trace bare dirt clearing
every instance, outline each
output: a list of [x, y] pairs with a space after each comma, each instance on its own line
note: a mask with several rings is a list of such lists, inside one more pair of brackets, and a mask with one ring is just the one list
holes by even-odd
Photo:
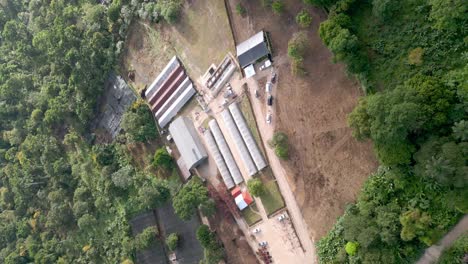
[[315, 242], [330, 229], [338, 216], [341, 215], [346, 204], [354, 200], [368, 174], [376, 169], [377, 164], [370, 143], [361, 143], [352, 138], [351, 132], [346, 123], [346, 116], [356, 104], [361, 92], [358, 84], [346, 76], [344, 66], [331, 63], [331, 54], [322, 43], [318, 35], [318, 25], [327, 17], [320, 9], [308, 8], [314, 20], [309, 30], [310, 48], [304, 62], [307, 73], [305, 77], [297, 78], [291, 75], [287, 55], [287, 43], [293, 33], [299, 31], [294, 16], [305, 6], [299, 1], [287, 1], [285, 13], [279, 17], [272, 14], [271, 9], [263, 8], [259, 1], [240, 1], [247, 11], [247, 16], [243, 18], [233, 12], [238, 1], [229, 1], [234, 34], [237, 41], [242, 41], [262, 29], [270, 32], [273, 49], [274, 62], [278, 75], [277, 99], [274, 104], [277, 129], [285, 132], [289, 137], [291, 145], [290, 160], [283, 163], [288, 173], [289, 182], [309, 227], [309, 234]]
[[172, 57], [176, 54], [183, 63], [190, 77], [195, 81], [205, 72], [212, 63], [219, 63], [228, 52], [234, 52], [233, 39], [224, 3], [216, 0], [187, 1], [180, 16], [180, 21], [173, 26], [169, 26], [162, 22], [158, 24], [151, 24], [141, 21], [134, 22], [130, 27], [125, 49], [122, 56], [121, 69], [122, 75], [127, 76], [128, 71], [135, 70], [135, 80], [133, 84], [137, 90], [143, 89], [145, 85], [149, 85]]

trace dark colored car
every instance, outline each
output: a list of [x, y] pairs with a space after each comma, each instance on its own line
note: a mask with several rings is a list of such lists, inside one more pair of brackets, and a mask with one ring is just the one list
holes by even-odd
[[273, 103], [273, 96], [271, 95], [269, 95], [267, 99], [267, 105], [271, 106]]
[[275, 83], [277, 78], [277, 74], [276, 73], [277, 72], [273, 73], [271, 79], [271, 83]]

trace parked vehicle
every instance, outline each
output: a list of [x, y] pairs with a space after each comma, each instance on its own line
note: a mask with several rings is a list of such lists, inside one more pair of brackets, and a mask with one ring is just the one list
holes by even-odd
[[269, 95], [267, 99], [267, 104], [268, 106], [272, 106], [273, 102], [273, 96], [271, 95]]
[[272, 116], [271, 112], [270, 114], [269, 112], [266, 117], [266, 122], [267, 124], [271, 124]]
[[272, 65], [271, 61], [268, 59], [258, 68], [262, 71], [268, 68]]
[[277, 74], [278, 73], [274, 72], [272, 74], [271, 81], [270, 79], [271, 83], [275, 83], [276, 82]]
[[260, 94], [259, 96], [258, 90], [254, 90], [256, 91], [254, 93], [256, 98], [259, 98]]
[[273, 86], [271, 82], [267, 82], [265, 86], [265, 89], [267, 93], [271, 93], [272, 91], [272, 86]]
[[259, 243], [259, 246], [261, 247], [265, 247], [269, 244], [268, 243], [267, 241], [263, 241]]

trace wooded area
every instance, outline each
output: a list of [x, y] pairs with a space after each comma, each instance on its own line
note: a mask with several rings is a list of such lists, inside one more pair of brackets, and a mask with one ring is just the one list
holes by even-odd
[[136, 251], [146, 247], [156, 238], [157, 230], [152, 227], [133, 238], [130, 231], [129, 220], [138, 213], [150, 210], [166, 202], [171, 195], [166, 182], [143, 172], [136, 168], [125, 142], [146, 141], [156, 136], [155, 126], [148, 108], [137, 103], [126, 115], [123, 126], [127, 133], [115, 143], [106, 145], [96, 144], [89, 128], [95, 113], [105, 79], [113, 68], [126, 36], [126, 31], [133, 18], [148, 19], [162, 18], [174, 22], [181, 5], [179, 1], [160, 1], [158, 5], [149, 6], [140, 1], [113, 1], [110, 8], [93, 1], [30, 1], [9, 0], [0, 2], [0, 121], [0, 239], [0, 263], [132, 263]]
[[457, 222], [467, 212], [468, 154], [468, 67], [466, 38], [468, 25], [467, 6], [463, 1], [419, 0], [392, 1], [384, 0], [362, 0], [310, 1], [314, 4], [323, 6], [329, 13], [329, 18], [320, 25], [320, 36], [327, 47], [333, 52], [335, 61], [346, 63], [349, 72], [357, 77], [367, 95], [361, 99], [348, 120], [356, 138], [362, 140], [372, 139], [381, 168], [367, 180], [356, 203], [348, 206], [331, 231], [318, 242], [319, 260], [324, 263], [413, 263], [421, 254], [423, 249], [433, 244]]

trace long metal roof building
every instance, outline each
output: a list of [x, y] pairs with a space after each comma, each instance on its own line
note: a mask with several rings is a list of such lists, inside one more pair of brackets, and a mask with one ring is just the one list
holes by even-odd
[[159, 119], [163, 113], [167, 111], [167, 110], [179, 97], [188, 87], [191, 83], [191, 82], [188, 76], [186, 78], [173, 94], [172, 94], [162, 106], [155, 114], [156, 118]]
[[244, 41], [236, 46], [236, 51], [240, 66], [243, 68], [253, 63], [263, 57], [267, 56], [270, 52], [266, 39], [264, 31], [260, 31], [250, 38]]
[[253, 162], [249, 152], [239, 131], [228, 108], [221, 113], [221, 115], [225, 123], [229, 133], [234, 142], [237, 149], [246, 168], [249, 176], [253, 175], [258, 171], [255, 164]]
[[235, 187], [235, 184], [228, 169], [220, 151], [212, 134], [211, 131], [207, 130], [204, 134], [205, 141], [208, 146], [210, 151], [217, 166], [220, 172], [222, 178], [224, 182], [228, 189]]
[[160, 116], [162, 117], [158, 119], [158, 124], [159, 122], [160, 127], [164, 127], [170, 122], [172, 118], [176, 116], [179, 110], [190, 100], [192, 96], [196, 94], [196, 90], [194, 89], [192, 84], [191, 83], [177, 99], [168, 109], [165, 113]]
[[230, 172], [233, 179], [236, 184], [243, 182], [243, 178], [237, 165], [228, 146], [222, 133], [216, 120], [214, 119], [209, 122], [209, 126], [222, 155]]
[[189, 170], [197, 166], [201, 163], [207, 158], [207, 154], [205, 149], [199, 138], [194, 126], [192, 122], [189, 118], [185, 117], [179, 117], [171, 123], [169, 127], [169, 131], [172, 136], [177, 147], [186, 165]]
[[234, 103], [229, 106], [230, 111], [246, 145], [258, 170], [265, 168], [267, 164], [259, 148], [256, 143], [241, 111], [237, 103]]
[[176, 56], [174, 56], [165, 67], [152, 83], [147, 89], [145, 93], [146, 98], [148, 98], [152, 96], [160, 87], [162, 83], [166, 80], [169, 75], [174, 69], [180, 65], [180, 63]]

